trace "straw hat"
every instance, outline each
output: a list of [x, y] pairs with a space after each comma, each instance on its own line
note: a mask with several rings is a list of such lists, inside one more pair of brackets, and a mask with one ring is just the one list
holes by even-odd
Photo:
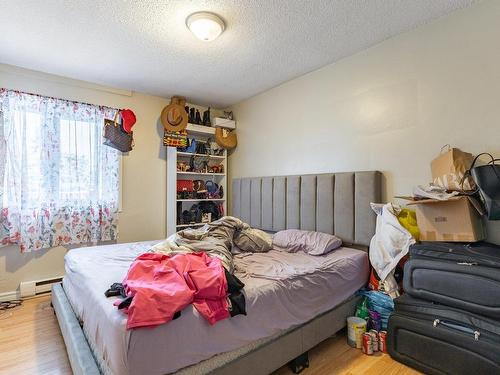
[[169, 105], [168, 105], [162, 110], [161, 117], [161, 121], [163, 125], [165, 130], [169, 132], [177, 132], [185, 129], [187, 125], [188, 121], [188, 115], [185, 109], [185, 98], [178, 96], [173, 96]]
[[215, 131], [215, 139], [218, 145], [228, 150], [234, 149], [237, 145], [237, 138], [235, 130], [231, 130], [223, 128], [218, 127]]

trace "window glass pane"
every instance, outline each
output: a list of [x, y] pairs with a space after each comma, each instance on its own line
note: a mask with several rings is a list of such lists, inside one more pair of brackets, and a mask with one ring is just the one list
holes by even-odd
[[[42, 189], [41, 156], [41, 149], [40, 138], [42, 135], [41, 116], [37, 113], [18, 111], [14, 111], [14, 115], [9, 127], [6, 127], [5, 132], [10, 135], [10, 141], [7, 147], [6, 174], [6, 178], [4, 182], [4, 192], [3, 201], [4, 207], [8, 207], [9, 202], [21, 205], [21, 201], [26, 202], [39, 202], [43, 196]], [[20, 180], [22, 183], [22, 189], [15, 190], [7, 188], [9, 181]], [[15, 149], [17, 152], [7, 152], [11, 150]]]
[[60, 151], [59, 196], [62, 201], [74, 201], [95, 199], [98, 192], [94, 191], [97, 174], [97, 164], [94, 145], [95, 141], [93, 125], [87, 122], [62, 119], [60, 122]]

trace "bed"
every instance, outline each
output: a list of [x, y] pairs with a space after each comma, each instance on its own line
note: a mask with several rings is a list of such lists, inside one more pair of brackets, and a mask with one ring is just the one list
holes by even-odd
[[247, 316], [237, 316], [210, 326], [200, 318], [192, 305], [183, 310], [180, 318], [162, 326], [126, 331], [126, 316], [112, 305], [113, 298], [106, 299], [102, 292], [114, 282], [121, 281], [133, 259], [158, 241], [154, 241], [76, 249], [66, 255], [66, 275], [62, 284], [53, 288], [53, 303], [61, 328], [74, 374], [166, 374], [176, 372], [183, 374], [246, 374], [251, 367], [253, 374], [265, 374], [271, 372], [314, 346], [345, 326], [345, 318], [352, 314], [356, 300], [354, 293], [366, 283], [368, 275], [368, 259], [365, 251], [375, 227], [375, 218], [368, 203], [380, 201], [380, 172], [355, 172], [334, 174], [235, 179], [232, 186], [232, 214], [258, 228], [270, 231], [292, 228], [315, 230], [335, 234], [343, 239], [345, 246], [324, 256], [316, 257], [301, 253], [292, 254], [274, 250], [266, 254], [237, 254], [234, 260], [237, 268], [246, 272], [237, 274], [246, 285]]

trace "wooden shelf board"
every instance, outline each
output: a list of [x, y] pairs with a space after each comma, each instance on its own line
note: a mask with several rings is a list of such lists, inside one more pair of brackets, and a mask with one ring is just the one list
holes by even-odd
[[183, 228], [195, 226], [202, 226], [208, 223], [194, 223], [192, 224], [180, 224], [175, 226], [178, 228]]
[[225, 157], [225, 156], [202, 154], [193, 153], [185, 152], [177, 152], [178, 157], [179, 156], [192, 157], [190, 156], [203, 157], [208, 157], [212, 159], [224, 159]]
[[215, 176], [225, 176], [225, 173], [207, 173], [191, 172], [187, 172], [177, 171], [177, 174], [186, 175], [198, 175]]
[[205, 199], [177, 199], [178, 202], [189, 202], [206, 201], [225, 201], [225, 198], [207, 198]]

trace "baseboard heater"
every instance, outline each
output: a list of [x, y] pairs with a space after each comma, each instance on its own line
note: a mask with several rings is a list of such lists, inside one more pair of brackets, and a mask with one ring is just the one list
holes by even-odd
[[37, 280], [24, 282], [20, 283], [20, 298], [31, 297], [40, 294], [50, 292], [53, 284], [60, 283], [63, 277], [59, 276], [57, 277]]

